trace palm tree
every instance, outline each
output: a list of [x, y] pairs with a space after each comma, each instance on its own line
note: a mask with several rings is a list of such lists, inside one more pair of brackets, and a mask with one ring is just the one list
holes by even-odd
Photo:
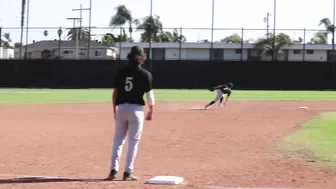
[[332, 35], [332, 47], [333, 53], [335, 49], [334, 45], [335, 47], [335, 40], [334, 42], [335, 32], [335, 25], [333, 25], [329, 18], [325, 18], [321, 20], [319, 24], [319, 26], [323, 26], [325, 29], [325, 30], [327, 33]]
[[160, 42], [186, 42], [186, 37], [182, 35], [178, 35], [180, 34], [178, 32], [176, 28], [175, 30], [174, 28], [173, 33], [172, 33], [168, 31], [162, 31], [162, 33], [160, 33], [158, 37]]
[[[21, 31], [20, 42], [22, 45], [23, 41], [23, 30], [24, 24], [25, 12], [26, 0], [22, 0], [21, 7]], [[20, 46], [20, 60], [22, 56], [22, 46]], [[26, 45], [28, 45], [27, 43]]]
[[161, 34], [163, 33], [162, 26], [162, 22], [160, 21], [160, 17], [156, 15], [152, 16], [153, 17], [148, 16], [142, 19], [143, 21], [141, 22], [139, 21], [135, 21], [138, 23], [137, 28], [137, 30], [144, 30], [144, 31], [141, 35], [141, 42], [149, 42], [150, 37], [152, 40], [152, 42], [159, 42], [160, 40], [159, 34]]
[[[293, 42], [290, 37], [286, 34], [282, 33], [280, 33], [276, 36], [275, 37], [275, 47], [273, 50], [273, 42], [274, 38], [269, 36], [271, 34], [266, 34], [266, 36], [257, 40], [255, 47], [256, 49], [260, 50], [261, 54], [264, 55], [268, 56], [272, 56], [275, 51], [275, 54], [278, 55], [282, 52], [281, 48], [286, 45], [290, 45], [294, 43]], [[277, 60], [277, 56], [275, 56], [275, 60]]]
[[124, 5], [120, 5], [115, 8], [116, 10], [116, 14], [112, 17], [110, 21], [109, 26], [114, 28], [117, 27], [121, 27], [125, 25], [127, 23], [129, 27], [130, 41], [132, 41], [133, 26], [132, 28], [132, 26], [135, 21], [136, 23], [136, 20], [133, 20], [131, 13], [131, 11]]
[[328, 44], [328, 33], [325, 31], [320, 31], [316, 33], [315, 33], [313, 38], [312, 38], [310, 42], [306, 43], [309, 44]]
[[71, 28], [69, 32], [68, 33], [67, 38], [68, 36], [68, 40], [75, 41], [76, 39], [77, 31], [78, 33], [79, 41], [85, 41], [89, 40], [90, 37], [88, 29], [84, 28], [80, 29], [81, 28]]
[[106, 33], [102, 38], [102, 42], [103, 44], [112, 46], [115, 45], [116, 42], [126, 42], [128, 39], [127, 35], [124, 29], [123, 28], [123, 32], [122, 35], [119, 35], [115, 36], [114, 34], [110, 33]]

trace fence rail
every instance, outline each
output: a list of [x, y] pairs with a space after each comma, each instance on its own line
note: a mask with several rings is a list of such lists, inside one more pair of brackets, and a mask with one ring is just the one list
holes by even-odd
[[[113, 29], [109, 27], [92, 27], [91, 30], [91, 41], [103, 42], [102, 39], [106, 33], [111, 33], [115, 37], [111, 43], [112, 47], [117, 42], [119, 42], [122, 36], [125, 35], [127, 40], [131, 39], [135, 42], [143, 41], [150, 43], [158, 41], [171, 42], [178, 42], [182, 44], [190, 42], [203, 42], [211, 44], [210, 51], [213, 52], [213, 43], [241, 43], [241, 49], [243, 49], [243, 44], [248, 43], [254, 43], [261, 38], [266, 38], [266, 34], [269, 33], [273, 34], [273, 29], [261, 28], [212, 28], [190, 28], [176, 27], [162, 28], [162, 33], [169, 32], [168, 39], [158, 39], [150, 41], [147, 39], [142, 39], [141, 36], [145, 30], [141, 29], [134, 29], [132, 33], [129, 32], [129, 28], [125, 27], [125, 28], [117, 28]], [[28, 29], [29, 37], [29, 43], [37, 42], [47, 40], [56, 41], [60, 39], [65, 41], [70, 40], [75, 40], [70, 33], [69, 27], [41, 27], [24, 27], [24, 30]], [[322, 29], [276, 29], [275, 34], [283, 33], [288, 35], [295, 44], [302, 44], [301, 48], [296, 50], [306, 51], [305, 45], [313, 43], [316, 38], [316, 33], [320, 31], [325, 31]], [[21, 29], [20, 27], [2, 27], [0, 34], [9, 33], [14, 45], [14, 43], [19, 42]], [[184, 41], [180, 40], [179, 36], [183, 36], [187, 39]], [[331, 44], [331, 38], [328, 38], [327, 44]], [[58, 34], [60, 28], [63, 30], [60, 36]], [[305, 60], [306, 55], [302, 55], [302, 60]], [[29, 45], [24, 51], [29, 51]], [[90, 39], [87, 35], [87, 39], [83, 38], [85, 41]], [[327, 50], [325, 56], [329, 56]], [[83, 30], [88, 27], [82, 26]], [[24, 39], [26, 34], [24, 31]], [[173, 35], [175, 31], [177, 35]], [[120, 46], [116, 47], [120, 49]], [[89, 56], [84, 58], [90, 58]]]

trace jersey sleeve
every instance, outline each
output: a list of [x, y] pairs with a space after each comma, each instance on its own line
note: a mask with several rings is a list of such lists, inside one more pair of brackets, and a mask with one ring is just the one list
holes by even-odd
[[145, 92], [150, 92], [148, 91], [152, 90], [152, 84], [153, 80], [152, 75], [150, 72], [147, 72], [145, 82]]
[[118, 71], [115, 76], [113, 83], [114, 88], [121, 88], [123, 85], [122, 79], [120, 71]]

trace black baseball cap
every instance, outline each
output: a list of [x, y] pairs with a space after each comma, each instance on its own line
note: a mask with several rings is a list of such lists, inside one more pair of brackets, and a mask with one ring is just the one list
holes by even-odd
[[145, 56], [146, 55], [143, 48], [139, 46], [133, 46], [131, 49], [131, 50], [130, 54], [134, 56], [136, 55], [139, 56]]

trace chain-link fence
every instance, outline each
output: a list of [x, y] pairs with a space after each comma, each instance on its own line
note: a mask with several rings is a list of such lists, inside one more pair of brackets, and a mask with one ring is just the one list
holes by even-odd
[[[23, 33], [22, 57], [32, 56], [36, 53], [40, 55], [42, 50], [49, 49], [53, 57], [60, 57], [67, 59], [66, 53], [71, 54], [74, 49], [80, 52], [75, 56], [79, 59], [89, 59], [98, 53], [91, 50], [100, 48], [101, 45], [116, 47], [116, 49], [123, 49], [123, 42], [144, 42], [153, 44], [157, 42], [172, 43], [180, 43], [179, 47], [182, 48], [184, 43], [200, 43], [221, 44], [228, 43], [241, 44], [240, 47], [243, 50], [248, 44], [255, 44], [262, 41], [270, 46], [276, 45], [281, 42], [282, 38], [273, 40], [273, 29], [228, 28], [196, 28], [184, 28], [180, 27], [172, 28], [160, 28], [151, 30], [145, 29], [132, 28], [132, 31], [128, 28], [95, 27], [91, 28], [91, 40], [89, 43], [90, 35], [87, 27], [77, 28], [55, 27], [30, 27], [27, 34], [25, 27]], [[275, 29], [275, 37], [282, 33], [286, 35], [292, 44], [300, 44], [297, 50], [306, 50], [305, 44], [330, 44], [332, 40], [327, 38], [321, 39], [318, 33], [324, 30], [310, 29]], [[10, 45], [14, 47], [15, 54], [13, 58], [20, 58], [19, 50], [21, 45], [20, 41], [11, 41], [11, 37], [16, 39], [20, 38], [21, 32], [21, 27], [5, 27], [1, 28], [2, 42], [2, 46]], [[215, 47], [211, 44], [210, 51]], [[264, 41], [269, 38], [271, 39], [266, 42]], [[86, 53], [88, 48], [90, 53]], [[117, 50], [116, 55], [120, 51]], [[301, 60], [304, 60], [304, 55]]]

